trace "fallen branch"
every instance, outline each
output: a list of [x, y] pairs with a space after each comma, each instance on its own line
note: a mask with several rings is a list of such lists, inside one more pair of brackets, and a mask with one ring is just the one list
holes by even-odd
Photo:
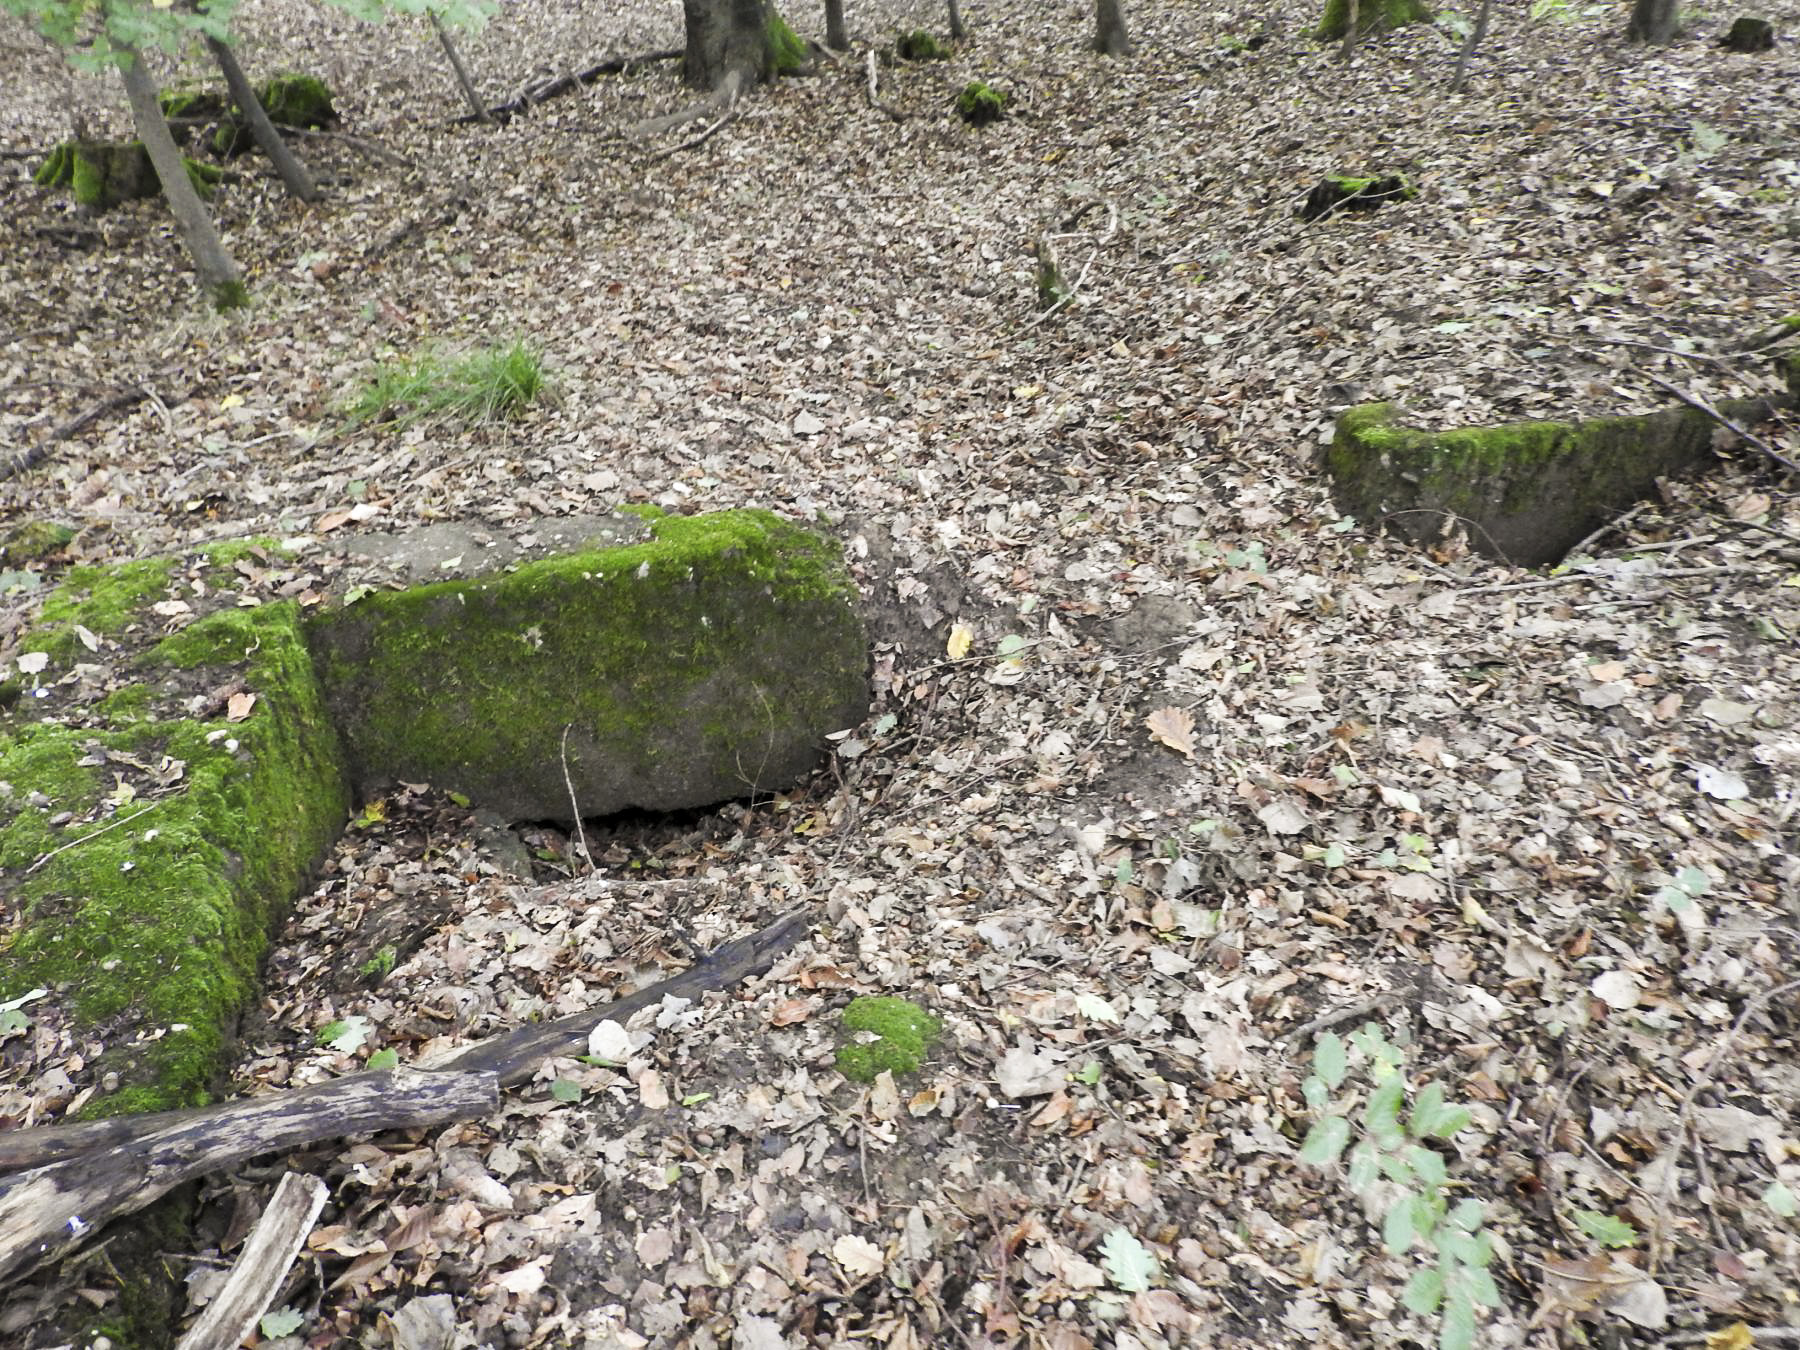
[[871, 107], [883, 113], [891, 119], [897, 122], [906, 120], [908, 115], [881, 102], [877, 93], [877, 56], [875, 50], [871, 49], [866, 53], [866, 88], [868, 101]]
[[418, 161], [361, 137], [333, 130], [285, 126], [281, 129], [289, 135], [340, 140], [362, 151], [369, 156], [406, 168], [417, 169], [421, 167]]
[[[529, 86], [513, 98], [485, 109], [486, 120], [503, 122], [553, 97], [585, 86], [605, 75], [628, 73], [632, 67], [681, 58], [684, 54], [682, 49], [668, 49], [606, 60], [578, 72], [572, 72]], [[455, 125], [483, 120], [471, 113], [453, 120]]]
[[277, 1293], [305, 1238], [313, 1228], [329, 1190], [319, 1177], [289, 1172], [283, 1175], [268, 1205], [245, 1244], [224, 1285], [175, 1350], [234, 1350], [248, 1339]]
[[[147, 380], [139, 384], [117, 391], [55, 428], [40, 441], [0, 461], [0, 482], [22, 474], [42, 463], [58, 443], [71, 437], [102, 416], [131, 407], [154, 396]], [[148, 378], [152, 380], [172, 371], [174, 367], [167, 367]]]
[[[1800, 465], [1783, 455], [1766, 442], [1702, 399], [1648, 371], [1642, 371], [1644, 376], [1673, 395], [1689, 407], [1702, 413], [1754, 446], [1765, 455], [1783, 466], [1791, 472], [1800, 473]], [[1763, 416], [1773, 409], [1773, 403], [1765, 400]]]
[[498, 1089], [531, 1079], [545, 1057], [584, 1054], [591, 1027], [602, 1017], [622, 1021], [668, 997], [696, 998], [763, 972], [801, 937], [810, 920], [807, 910], [786, 914], [757, 931], [723, 944], [685, 971], [610, 1004], [468, 1046], [433, 1067], [370, 1071], [293, 1091], [202, 1108], [0, 1134], [0, 1169], [30, 1168], [0, 1179], [0, 1285], [76, 1249], [111, 1219], [139, 1210], [181, 1183], [264, 1154], [299, 1148], [326, 1139], [396, 1128], [429, 1126], [491, 1114], [498, 1106]]

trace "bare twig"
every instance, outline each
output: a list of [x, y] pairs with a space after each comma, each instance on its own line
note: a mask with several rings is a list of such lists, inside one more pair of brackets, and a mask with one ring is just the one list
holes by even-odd
[[564, 724], [561, 740], [561, 766], [571, 806], [571, 816], [574, 821], [581, 853], [591, 874], [598, 870], [588, 844], [581, 811], [568, 766], [567, 743], [572, 724]]
[[152, 803], [143, 807], [129, 816], [117, 819], [98, 829], [42, 855], [25, 869], [25, 875], [29, 875], [42, 867], [55, 857], [67, 851], [81, 846], [102, 835], [131, 822], [152, 810], [157, 803]]
[[873, 48], [866, 53], [866, 91], [869, 105], [897, 122], [906, 120], [907, 114], [885, 104], [879, 98], [877, 92], [877, 56]]
[[1704, 414], [1731, 431], [1792, 472], [1800, 473], [1800, 465], [1783, 455], [1762, 439], [1746, 429], [1704, 400], [1692, 394], [1648, 371], [1642, 371], [1644, 377], [1666, 390], [1688, 406]]
[[286, 134], [340, 140], [372, 157], [403, 167], [417, 169], [421, 167], [418, 161], [380, 145], [366, 138], [332, 130], [292, 127], [283, 127]]
[[651, 155], [649, 159], [653, 162], [696, 147], [702, 144], [736, 116], [740, 106], [735, 94], [728, 102], [724, 112], [720, 117], [699, 134], [685, 141]]
[[1302, 1045], [1321, 1032], [1384, 1010], [1399, 1000], [1399, 994], [1389, 991], [1354, 1004], [1343, 1006], [1323, 1013], [1286, 1035], [1285, 1040], [1296, 1046]]

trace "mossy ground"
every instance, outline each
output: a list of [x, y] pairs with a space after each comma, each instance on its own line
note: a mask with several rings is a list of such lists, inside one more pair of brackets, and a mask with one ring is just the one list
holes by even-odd
[[912, 1002], [892, 996], [867, 996], [854, 999], [843, 1012], [842, 1022], [846, 1033], [873, 1035], [874, 1040], [853, 1040], [839, 1049], [836, 1060], [839, 1071], [856, 1082], [871, 1083], [882, 1071], [898, 1075], [916, 1072], [942, 1028], [940, 1020]]
[[807, 44], [778, 13], [771, 10], [766, 32], [770, 69], [777, 75], [794, 74], [806, 68], [808, 56]]

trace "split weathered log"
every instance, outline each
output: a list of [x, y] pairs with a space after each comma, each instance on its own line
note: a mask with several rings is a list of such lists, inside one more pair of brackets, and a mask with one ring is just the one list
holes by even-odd
[[98, 1156], [84, 1154], [0, 1179], [0, 1283], [72, 1252], [111, 1219], [142, 1209], [180, 1184], [259, 1155], [308, 1145], [321, 1139], [385, 1129], [436, 1125], [490, 1113], [498, 1107], [498, 1080], [493, 1072], [425, 1073], [409, 1068], [365, 1073], [292, 1092], [230, 1104], [234, 1109], [202, 1112]]
[[372, 1071], [287, 1092], [196, 1109], [0, 1134], [0, 1168], [30, 1167], [0, 1179], [0, 1285], [75, 1250], [111, 1219], [141, 1209], [181, 1183], [256, 1157], [351, 1134], [434, 1125], [491, 1114], [498, 1106], [498, 1087], [528, 1081], [547, 1056], [585, 1054], [589, 1032], [600, 1017], [623, 1021], [668, 997], [696, 998], [763, 972], [802, 936], [810, 916], [796, 910], [743, 937], [726, 942], [682, 973], [607, 1005], [477, 1043], [432, 1067]]
[[181, 1339], [175, 1350], [234, 1350], [247, 1339], [276, 1296], [297, 1253], [316, 1222], [329, 1190], [319, 1177], [290, 1172], [283, 1175], [263, 1213], [246, 1242], [225, 1283], [190, 1330]]
[[[561, 94], [584, 87], [604, 75], [623, 74], [635, 67], [680, 58], [684, 55], [683, 49], [670, 49], [611, 59], [596, 64], [578, 72], [572, 72], [530, 85], [513, 98], [485, 109], [486, 120], [504, 122], [516, 115]], [[485, 120], [469, 114], [454, 120], [458, 124]]]

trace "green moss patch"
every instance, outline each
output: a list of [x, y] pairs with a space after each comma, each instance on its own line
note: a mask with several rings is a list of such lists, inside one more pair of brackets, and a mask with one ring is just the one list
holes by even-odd
[[766, 34], [769, 68], [777, 75], [795, 74], [807, 68], [809, 51], [806, 43], [779, 14], [771, 10], [766, 25]]
[[[22, 698], [0, 725], [0, 910], [12, 920], [0, 938], [0, 1001], [44, 986], [53, 996], [31, 1008], [68, 1026], [85, 1046], [93, 1081], [116, 1073], [117, 1089], [89, 1101], [85, 1114], [102, 1115], [203, 1103], [225, 1065], [226, 1044], [238, 1014], [255, 995], [257, 970], [271, 927], [340, 828], [349, 804], [345, 775], [291, 602], [221, 611], [157, 642], [142, 615], [167, 589], [173, 561], [154, 560], [111, 568], [77, 568], [42, 606], [43, 626], [27, 635], [19, 650], [51, 654], [51, 667], [32, 679], [54, 681], [58, 695], [90, 649], [67, 638], [76, 629], [140, 637], [139, 653], [124, 660], [136, 679], [88, 707], [66, 698]], [[225, 687], [255, 697], [235, 722], [224, 699], [194, 692]]]
[[[1422, 0], [1358, 0], [1357, 19], [1359, 33], [1393, 29], [1420, 22], [1429, 22], [1433, 16], [1432, 8]], [[1349, 0], [1328, 0], [1316, 36], [1322, 41], [1331, 41], [1343, 36], [1349, 20]]]
[[871, 1083], [882, 1072], [900, 1075], [916, 1072], [943, 1027], [940, 1020], [912, 1002], [892, 996], [867, 996], [855, 998], [844, 1011], [841, 1024], [853, 1039], [838, 1050], [836, 1061], [839, 1071], [856, 1082]]
[[940, 61], [948, 59], [951, 55], [949, 47], [941, 42], [931, 33], [922, 29], [917, 29], [900, 37], [896, 44], [896, 52], [900, 59], [913, 62]]
[[75, 537], [76, 531], [68, 525], [47, 520], [32, 520], [21, 523], [10, 529], [0, 541], [0, 561], [16, 566], [43, 561], [64, 549]]
[[761, 511], [737, 511], [710, 516], [655, 518], [652, 541], [544, 559], [503, 574], [372, 593], [309, 622], [309, 637], [334, 716], [345, 740], [359, 792], [372, 796], [396, 780], [433, 783], [514, 819], [570, 817], [570, 781], [582, 815], [698, 806], [790, 785], [818, 764], [822, 735], [859, 722], [867, 710], [866, 643], [837, 545]]
[[[1553, 563], [1605, 521], [1653, 491], [1657, 477], [1689, 472], [1710, 461], [1714, 423], [1703, 414], [1685, 409], [1637, 417], [1607, 418], [1578, 423], [1547, 421], [1431, 433], [1398, 425], [1393, 405], [1383, 403], [1351, 408], [1341, 416], [1325, 461], [1337, 506], [1372, 527], [1381, 526], [1415, 542], [1430, 543], [1457, 529], [1466, 530], [1471, 547], [1483, 555], [1526, 566]], [[1724, 411], [1739, 421], [1753, 421], [1766, 413], [1765, 402], [1730, 403]]]
[[[159, 195], [162, 187], [147, 152], [140, 141], [117, 144], [88, 141], [66, 141], [55, 147], [34, 175], [34, 182], [45, 187], [68, 187], [78, 204], [96, 211], [107, 211], [124, 201]], [[183, 156], [183, 162], [191, 182], [203, 196], [209, 196], [222, 177], [221, 169]]]
[[1004, 116], [1009, 99], [1009, 95], [977, 80], [968, 84], [959, 94], [956, 105], [959, 116], [972, 126], [982, 126], [998, 121]]

